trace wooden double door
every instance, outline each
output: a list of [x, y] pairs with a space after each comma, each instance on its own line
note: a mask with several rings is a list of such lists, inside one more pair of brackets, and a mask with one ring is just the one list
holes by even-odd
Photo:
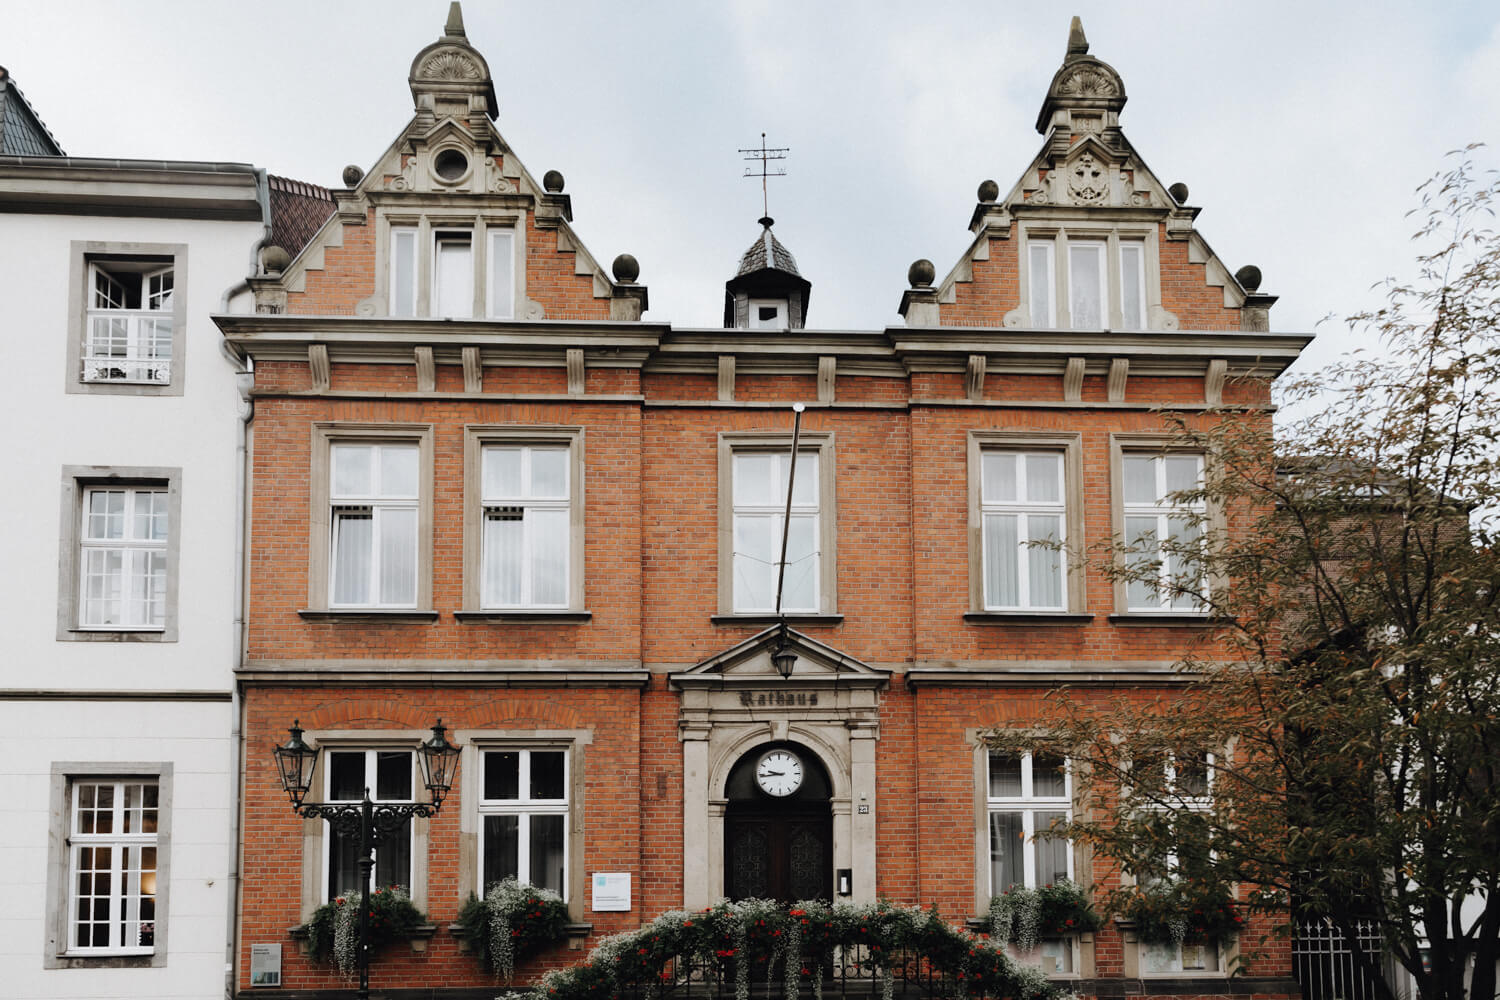
[[832, 832], [831, 810], [827, 801], [809, 804], [731, 801], [725, 815], [725, 893], [732, 900], [763, 898], [788, 903], [811, 899], [832, 900]]

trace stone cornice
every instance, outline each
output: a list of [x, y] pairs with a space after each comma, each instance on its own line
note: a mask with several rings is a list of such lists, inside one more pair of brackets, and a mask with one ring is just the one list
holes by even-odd
[[150, 217], [261, 221], [262, 211], [257, 195], [256, 169], [249, 164], [226, 163], [0, 156], [0, 211], [70, 214], [128, 215]]
[[241, 685], [269, 684], [279, 686], [331, 686], [368, 683], [402, 686], [509, 688], [606, 687], [644, 688], [649, 682], [650, 674], [635, 661], [453, 660], [254, 660], [242, 665], [235, 673]]
[[818, 374], [820, 358], [835, 357], [837, 375], [899, 377], [916, 372], [965, 373], [972, 356], [984, 356], [988, 373], [1062, 375], [1072, 357], [1082, 359], [1084, 375], [1106, 376], [1116, 359], [1128, 359], [1130, 374], [1204, 376], [1217, 361], [1225, 377], [1274, 377], [1285, 370], [1313, 338], [1308, 334], [1228, 330], [1132, 331], [890, 326], [882, 331], [818, 331], [772, 332], [676, 329], [665, 323], [594, 321], [510, 321], [239, 314], [212, 317], [233, 347], [257, 360], [305, 361], [311, 344], [325, 345], [330, 362], [412, 363], [414, 348], [431, 348], [436, 364], [461, 364], [463, 348], [477, 347], [483, 364], [565, 366], [568, 348], [583, 348], [587, 367], [640, 367], [655, 373], [717, 374], [720, 356], [735, 357], [737, 374]]

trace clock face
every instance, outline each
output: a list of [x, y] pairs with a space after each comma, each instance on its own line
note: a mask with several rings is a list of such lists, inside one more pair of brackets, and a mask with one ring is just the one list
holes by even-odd
[[785, 797], [797, 791], [803, 782], [804, 770], [801, 760], [793, 753], [787, 750], [778, 749], [770, 751], [761, 757], [756, 766], [755, 773], [757, 783], [764, 792], [775, 797]]

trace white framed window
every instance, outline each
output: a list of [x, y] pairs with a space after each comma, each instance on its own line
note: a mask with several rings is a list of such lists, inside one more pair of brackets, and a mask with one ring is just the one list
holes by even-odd
[[330, 445], [329, 528], [330, 548], [328, 606], [333, 607], [415, 608], [418, 600], [418, 550], [420, 499], [420, 445], [411, 443], [338, 442]]
[[1123, 330], [1141, 330], [1147, 327], [1146, 319], [1145, 246], [1142, 241], [1123, 241], [1119, 242], [1119, 276], [1121, 323]]
[[66, 956], [151, 955], [155, 950], [158, 888], [159, 784], [155, 778], [78, 778], [71, 783], [69, 802]]
[[82, 356], [82, 377], [85, 382], [113, 382], [161, 385], [171, 383], [174, 340], [174, 267], [156, 262], [107, 261], [101, 260], [90, 263], [89, 301]]
[[488, 284], [486, 301], [487, 307], [486, 316], [497, 319], [514, 319], [515, 285], [515, 231], [507, 229], [489, 229], [488, 234], [488, 257], [487, 264]]
[[[758, 450], [735, 450], [732, 461], [733, 519], [733, 609], [735, 613], [775, 612], [783, 529], [787, 521], [787, 494], [793, 465], [789, 452]], [[804, 449], [797, 456], [786, 551], [781, 609], [788, 612], [816, 613], [823, 609], [820, 602], [821, 580], [819, 452], [815, 449]]]
[[1025, 244], [1023, 286], [1033, 328], [1148, 330], [1152, 301], [1156, 300], [1157, 264], [1154, 233], [1139, 227], [1058, 226], [1032, 228]]
[[572, 448], [567, 444], [487, 444], [481, 450], [482, 557], [481, 608], [566, 608], [570, 606], [571, 580], [572, 491], [571, 486]]
[[1014, 943], [1007, 945], [1006, 951], [1019, 963], [1039, 969], [1046, 976], [1076, 976], [1079, 967], [1078, 942], [1077, 936], [1042, 938], [1031, 951], [1021, 951]]
[[[367, 789], [374, 803], [410, 803], [415, 801], [414, 754], [406, 749], [329, 749], [325, 751], [324, 798], [330, 804], [362, 802]], [[327, 824], [325, 867], [326, 901], [349, 892], [363, 892], [359, 872], [359, 835], [341, 832], [336, 824]], [[375, 886], [399, 885], [411, 890], [413, 882], [413, 860], [411, 818], [394, 831], [383, 831], [375, 850]]]
[[169, 496], [166, 488], [98, 486], [84, 488], [79, 543], [79, 628], [114, 631], [163, 629], [166, 617], [168, 569]]
[[432, 290], [432, 315], [436, 317], [455, 318], [471, 318], [474, 314], [474, 258], [473, 233], [469, 230], [436, 230], [433, 237]]
[[1102, 329], [1108, 327], [1108, 272], [1106, 266], [1106, 244], [1101, 241], [1071, 241], [1067, 246], [1068, 273], [1067, 278], [1070, 325], [1072, 329]]
[[570, 798], [569, 751], [560, 747], [539, 748], [491, 746], [481, 749], [481, 786], [478, 804], [480, 835], [479, 894], [506, 878], [557, 892], [566, 902], [569, 897], [569, 852], [568, 835]]
[[417, 281], [417, 245], [418, 235], [416, 226], [392, 226], [390, 230], [389, 267], [390, 315], [394, 317], [411, 317], [416, 315]]
[[1141, 966], [1143, 975], [1200, 974], [1220, 974], [1223, 967], [1220, 944], [1216, 942], [1184, 943], [1180, 944], [1172, 943], [1159, 944], [1142, 942], [1141, 947]]
[[1064, 554], [1060, 546], [1066, 541], [1066, 510], [1063, 453], [985, 449], [981, 454], [981, 483], [980, 494], [982, 529], [984, 606], [988, 610], [1066, 611]]
[[1122, 524], [1132, 570], [1142, 574], [1126, 582], [1126, 602], [1129, 612], [1203, 612], [1206, 581], [1200, 564], [1192, 557], [1191, 550], [1198, 540], [1207, 515], [1203, 501], [1181, 502], [1173, 494], [1199, 489], [1203, 481], [1203, 455], [1194, 453], [1149, 454], [1125, 452], [1121, 457]]
[[1054, 240], [1033, 240], [1028, 245], [1028, 283], [1030, 298], [1032, 325], [1039, 328], [1055, 328], [1057, 324], [1055, 304]]
[[787, 329], [789, 324], [788, 300], [783, 299], [757, 299], [753, 298], [748, 301], [748, 326], [752, 329]]
[[1034, 888], [1074, 877], [1071, 846], [1065, 837], [1047, 832], [1054, 823], [1066, 822], [1072, 813], [1071, 779], [1065, 759], [1028, 754], [1017, 755], [990, 750], [987, 771], [987, 805], [990, 853], [990, 889], [992, 896], [1017, 886]]

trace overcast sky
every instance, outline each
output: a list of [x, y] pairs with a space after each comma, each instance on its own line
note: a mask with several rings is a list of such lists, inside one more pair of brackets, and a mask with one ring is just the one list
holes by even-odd
[[[579, 235], [600, 262], [633, 252], [652, 297], [648, 317], [690, 327], [720, 325], [724, 282], [758, 232], [760, 183], [743, 178], [738, 148], [760, 143], [790, 147], [787, 177], [771, 181], [770, 215], [812, 286], [810, 327], [877, 328], [893, 323], [910, 261], [927, 256], [944, 275], [964, 249], [978, 182], [993, 177], [1007, 191], [1041, 145], [1033, 121], [1065, 49], [1070, 14], [1081, 14], [1092, 51], [1122, 74], [1130, 100], [1120, 118], [1126, 135], [1164, 183], [1187, 182], [1201, 232], [1232, 271], [1249, 262], [1262, 267], [1275, 330], [1311, 331], [1321, 318], [1371, 304], [1374, 281], [1410, 270], [1413, 188], [1444, 165], [1444, 152], [1474, 141], [1500, 142], [1500, 3], [1267, 2], [1206, 3], [830, 2], [536, 2], [469, 0], [463, 11], [470, 41], [489, 60], [499, 98], [498, 128], [535, 177], [554, 167], [565, 174]], [[200, 0], [0, 0], [0, 58], [69, 155], [237, 161], [334, 187], [345, 163], [368, 169], [412, 115], [407, 76], [413, 55], [441, 35], [448, 0], [271, 0], [232, 4]], [[1317, 364], [1359, 340], [1326, 323], [1304, 363]]]

